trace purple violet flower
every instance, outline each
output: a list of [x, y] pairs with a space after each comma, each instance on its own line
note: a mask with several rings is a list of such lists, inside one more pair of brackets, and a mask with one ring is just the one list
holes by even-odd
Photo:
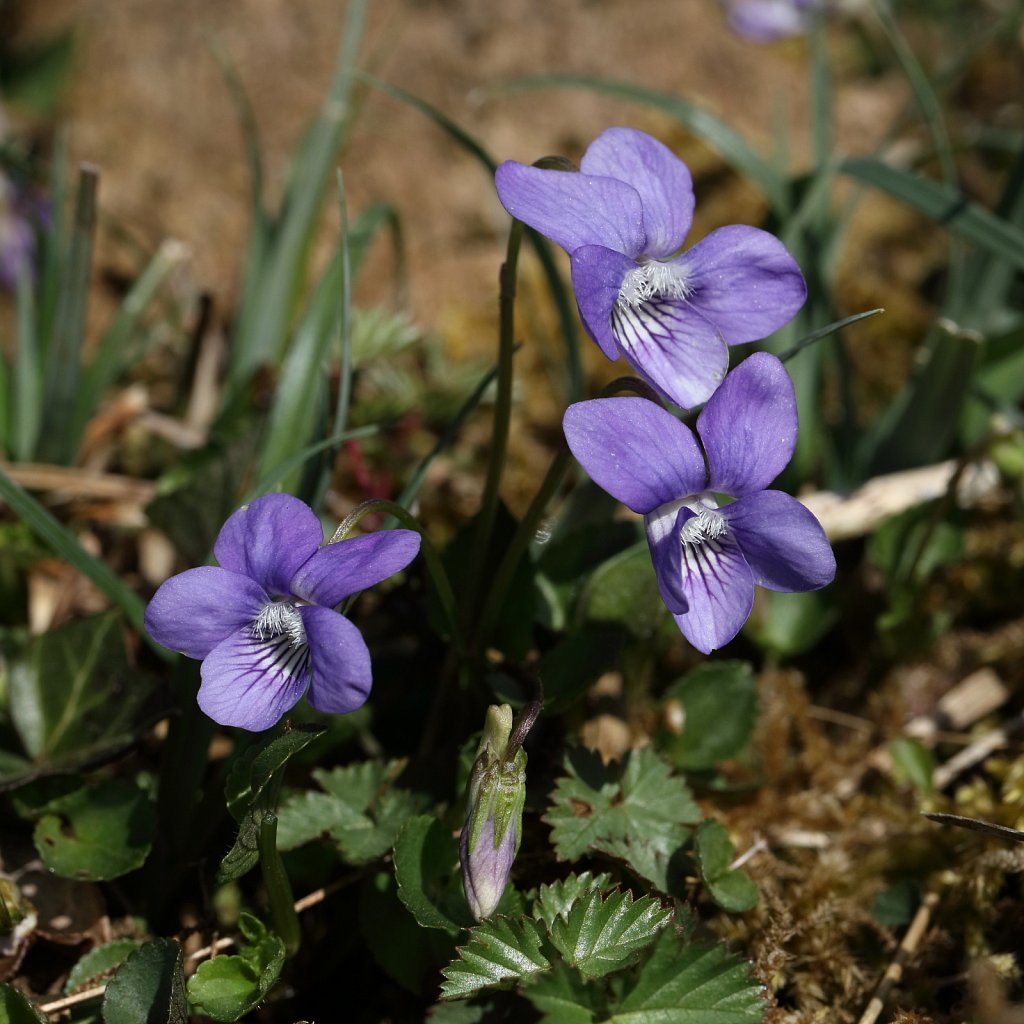
[[825, 7], [824, 0], [727, 0], [726, 4], [730, 27], [737, 33], [751, 40], [762, 42], [770, 42], [784, 37], [803, 34], [809, 31], [816, 10]]
[[[790, 494], [766, 489], [791, 459], [798, 430], [794, 388], [780, 360], [766, 353], [755, 353], [730, 373], [696, 419], [696, 434], [659, 405], [643, 398], [615, 397], [572, 404], [564, 416], [564, 430], [570, 449], [596, 483], [643, 517], [661, 596], [690, 644], [705, 653], [721, 647], [737, 634], [751, 611], [755, 584], [781, 592], [807, 591], [826, 586], [835, 576], [835, 559], [823, 530], [812, 514]], [[720, 506], [721, 493], [737, 500]]]
[[729, 359], [727, 346], [764, 338], [790, 320], [806, 299], [806, 285], [797, 264], [777, 238], [754, 227], [735, 225], [718, 228], [686, 252], [678, 253], [691, 226], [694, 202], [691, 176], [685, 164], [660, 142], [641, 131], [618, 127], [605, 130], [586, 150], [577, 173], [543, 169], [507, 161], [496, 170], [496, 189], [507, 212], [554, 241], [570, 254], [573, 285], [580, 314], [587, 331], [610, 360], [623, 355], [642, 376], [671, 401], [687, 409], [705, 401], [725, 377]]
[[307, 505], [288, 494], [269, 494], [232, 513], [220, 531], [213, 551], [220, 565], [192, 568], [163, 582], [146, 609], [145, 626], [151, 637], [166, 647], [203, 661], [198, 701], [202, 710], [218, 724], [258, 731], [272, 727], [309, 690], [309, 704], [327, 713], [349, 713], [364, 704], [371, 686], [370, 655], [358, 629], [334, 608], [345, 598], [393, 575], [410, 563], [419, 551], [420, 537], [415, 531], [395, 529], [319, 546], [324, 538], [320, 521]]
[[36, 224], [43, 225], [48, 219], [48, 209], [42, 201], [35, 197], [29, 187], [18, 183], [0, 169], [0, 286], [11, 292], [16, 291], [20, 279], [26, 275], [30, 281], [35, 273], [36, 243]]

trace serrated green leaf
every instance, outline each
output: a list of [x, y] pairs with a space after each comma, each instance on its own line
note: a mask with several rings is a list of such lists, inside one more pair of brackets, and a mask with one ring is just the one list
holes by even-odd
[[578, 969], [586, 977], [592, 979], [602, 977], [633, 962], [644, 947], [650, 944], [673, 915], [656, 900], [646, 896], [634, 901], [629, 891], [613, 892], [604, 899], [599, 891], [593, 890], [574, 903], [566, 916], [556, 918], [550, 930], [549, 939], [569, 965]]
[[552, 827], [552, 840], [559, 859], [574, 860], [603, 840], [629, 839], [640, 844], [660, 838], [686, 836], [683, 827], [700, 821], [700, 811], [684, 781], [672, 775], [669, 766], [648, 747], [628, 752], [623, 761], [604, 766], [598, 754], [580, 750], [572, 751], [563, 762], [569, 776], [559, 779], [552, 797], [552, 805], [544, 818]]
[[102, 1008], [104, 1024], [187, 1024], [188, 1018], [183, 971], [182, 947], [172, 939], [157, 939], [143, 945], [129, 957], [106, 986]]
[[751, 736], [757, 715], [757, 682], [748, 663], [737, 661], [716, 661], [699, 666], [671, 685], [663, 696], [666, 702], [676, 702], [682, 713], [683, 723], [681, 732], [673, 734], [664, 729], [659, 733], [658, 743], [678, 768], [685, 770], [708, 769], [742, 751]]
[[484, 988], [512, 981], [519, 981], [550, 967], [550, 961], [543, 951], [543, 942], [539, 924], [531, 919], [515, 920], [503, 917], [494, 917], [470, 931], [470, 941], [458, 950], [458, 959], [441, 971], [446, 980], [441, 987], [442, 999], [454, 999], [470, 995]]
[[48, 1017], [43, 1014], [20, 992], [11, 985], [6, 983], [0, 985], [0, 1019], [9, 1024], [48, 1024]]
[[202, 963], [188, 982], [187, 988], [189, 1000], [193, 1009], [219, 1022], [233, 1022], [256, 1007], [277, 980], [285, 959], [284, 943], [275, 935], [269, 933], [260, 921], [251, 915], [243, 914], [239, 927], [248, 941], [241, 947], [238, 955], [220, 956]]
[[84, 787], [50, 802], [35, 828], [34, 842], [46, 866], [63, 877], [95, 881], [113, 879], [141, 866], [149, 853], [156, 822], [155, 807], [148, 794], [125, 779], [108, 779], [90, 787]]
[[69, 993], [78, 988], [85, 987], [124, 962], [141, 944], [138, 940], [122, 937], [91, 950], [81, 957], [72, 969], [64, 986], [64, 992]]
[[597, 1019], [598, 1007], [604, 1002], [603, 993], [598, 987], [584, 979], [579, 972], [558, 962], [551, 971], [537, 974], [530, 978], [524, 988], [524, 994], [536, 1008], [544, 1014], [542, 1019], [545, 1024], [592, 1024]]
[[608, 1019], [608, 1024], [649, 1024], [653, 1019], [662, 1024], [760, 1024], [765, 1010], [761, 987], [751, 980], [751, 965], [730, 954], [724, 945], [687, 944], [671, 929], [662, 932], [649, 958], [642, 965], [635, 982]]
[[583, 896], [595, 890], [602, 891], [611, 885], [611, 877], [609, 873], [594, 874], [588, 871], [578, 874], [572, 873], [566, 879], [543, 885], [534, 893], [527, 894], [533, 900], [532, 915], [535, 919], [543, 920], [550, 931], [556, 918], [567, 916], [572, 905]]
[[10, 714], [32, 764], [19, 773], [16, 762], [9, 766], [15, 770], [0, 776], [0, 786], [13, 786], [41, 775], [72, 771], [116, 756], [133, 744], [161, 711], [151, 679], [128, 663], [120, 615], [114, 611], [70, 622], [31, 641], [24, 657], [12, 659], [9, 674]]
[[625, 863], [634, 873], [654, 886], [659, 892], [679, 898], [686, 897], [686, 879], [689, 869], [685, 848], [691, 834], [691, 828], [682, 824], [672, 828], [667, 827], [655, 836], [634, 837], [630, 836], [602, 837], [595, 841], [594, 848]]
[[457, 841], [438, 819], [429, 814], [411, 818], [402, 827], [394, 844], [394, 866], [399, 898], [421, 927], [445, 930], [452, 934], [474, 923], [466, 911], [464, 899], [453, 899], [453, 882], [458, 876], [459, 853]]
[[327, 771], [317, 770], [313, 774], [326, 793], [291, 794], [282, 804], [279, 815], [279, 848], [290, 849], [327, 832], [347, 862], [354, 864], [368, 863], [387, 853], [392, 847], [403, 824], [427, 807], [427, 799], [421, 795], [393, 787], [393, 780], [401, 772], [404, 761], [368, 761]]

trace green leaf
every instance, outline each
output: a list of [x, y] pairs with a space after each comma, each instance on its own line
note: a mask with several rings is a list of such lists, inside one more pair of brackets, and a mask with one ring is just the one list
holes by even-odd
[[585, 584], [579, 600], [580, 612], [585, 620], [603, 623], [613, 622], [621, 625], [638, 637], [648, 638], [654, 634], [666, 612], [659, 593], [646, 542], [642, 542], [610, 558], [594, 571]]
[[700, 811], [684, 781], [672, 775], [669, 767], [649, 748], [629, 751], [621, 763], [603, 764], [598, 754], [577, 749], [566, 756], [564, 763], [568, 776], [559, 779], [552, 797], [552, 806], [544, 818], [552, 827], [551, 838], [560, 859], [575, 860], [601, 840], [627, 839], [642, 845], [666, 837], [681, 841], [689, 832], [685, 827], [700, 820]]
[[694, 845], [697, 862], [707, 890], [712, 899], [725, 910], [736, 913], [748, 911], [757, 905], [758, 893], [756, 885], [744, 871], [729, 868], [735, 852], [727, 828], [719, 821], [708, 819], [701, 823], [696, 834]]
[[394, 866], [399, 898], [421, 927], [445, 930], [451, 934], [472, 925], [460, 893], [456, 898], [453, 882], [458, 876], [459, 855], [457, 841], [438, 819], [429, 814], [409, 819], [402, 827], [394, 844]]
[[424, 796], [394, 787], [393, 782], [404, 766], [402, 761], [368, 761], [327, 771], [315, 770], [313, 776], [324, 789], [324, 793], [308, 792], [290, 795], [282, 804], [279, 813], [279, 849], [292, 849], [327, 832], [347, 862], [354, 864], [367, 863], [384, 855], [391, 849], [402, 826], [408, 819], [424, 810], [428, 802]]
[[172, 939], [157, 939], [143, 945], [129, 957], [106, 986], [102, 1008], [104, 1024], [187, 1024], [188, 1019], [183, 972], [183, 960], [181, 946]]
[[797, 593], [784, 593], [757, 588], [753, 610], [744, 627], [744, 633], [762, 648], [781, 658], [789, 658], [813, 648], [839, 620], [840, 613], [831, 589]]
[[0, 775], [0, 786], [17, 785], [39, 775], [68, 772], [117, 756], [134, 743], [162, 709], [149, 678], [128, 663], [120, 615], [112, 611], [66, 624], [46, 634], [33, 638], [24, 656], [12, 659], [9, 678], [11, 717], [32, 763], [29, 769], [13, 775]]
[[0, 1019], [9, 1024], [48, 1024], [48, 1017], [40, 1012], [24, 995], [11, 985], [5, 983], [0, 985]]
[[528, 894], [528, 898], [533, 899], [532, 917], [544, 921], [550, 931], [556, 918], [567, 916], [572, 906], [583, 896], [594, 891], [602, 891], [611, 885], [611, 876], [607, 873], [595, 875], [588, 871], [578, 874], [573, 873], [563, 880], [541, 886], [537, 892]]
[[664, 908], [658, 900], [645, 896], [634, 901], [630, 892], [614, 892], [604, 898], [598, 890], [593, 890], [574, 903], [566, 916], [559, 916], [552, 922], [549, 939], [568, 964], [590, 979], [602, 977], [633, 962], [643, 948], [650, 944], [672, 916], [672, 912]]
[[716, 661], [703, 664], [674, 683], [666, 690], [665, 701], [677, 704], [682, 716], [682, 731], [676, 734], [664, 729], [658, 735], [658, 746], [667, 753], [678, 768], [685, 770], [710, 769], [722, 761], [738, 755], [749, 742], [757, 717], [757, 683], [749, 663], [737, 661]]
[[142, 945], [139, 941], [129, 938], [121, 938], [105, 944], [91, 950], [81, 957], [72, 969], [64, 986], [64, 993], [70, 993], [76, 989], [89, 986], [121, 964], [136, 950]]
[[247, 811], [255, 806], [258, 799], [276, 772], [283, 768], [288, 760], [325, 732], [323, 728], [313, 725], [299, 725], [280, 734], [266, 737], [244, 750], [233, 765], [225, 786], [225, 795], [228, 809], [236, 820], [241, 821]]
[[108, 779], [90, 787], [85, 787], [51, 801], [36, 826], [33, 839], [41, 857], [49, 869], [64, 877], [95, 881], [113, 879], [141, 866], [148, 855], [155, 827], [155, 806], [147, 793], [129, 781], [122, 779]]
[[241, 947], [238, 955], [220, 956], [202, 963], [188, 982], [188, 997], [193, 1009], [219, 1022], [233, 1022], [255, 1008], [278, 978], [285, 959], [284, 943], [276, 936], [268, 932], [254, 916], [242, 913], [240, 929], [249, 941]]
[[765, 1010], [761, 987], [751, 980], [751, 966], [728, 952], [723, 945], [685, 944], [671, 928], [661, 933], [650, 957], [642, 965], [634, 985], [617, 1004], [607, 1024], [647, 1024], [654, 1019], [662, 1024], [760, 1024]]
[[977, 245], [1020, 270], [1024, 268], [1024, 233], [1007, 221], [968, 199], [961, 193], [918, 175], [892, 167], [874, 159], [852, 159], [843, 162], [840, 171], [889, 194], [913, 207], [951, 232]]
[[276, 772], [282, 771], [290, 758], [298, 753], [325, 731], [322, 727], [311, 725], [299, 725], [281, 734], [267, 737], [243, 751], [233, 766], [225, 787], [228, 810], [239, 822], [239, 829], [233, 846], [221, 861], [216, 877], [219, 885], [237, 879], [253, 868], [259, 860], [259, 836], [264, 816], [271, 811], [276, 800], [273, 787], [269, 785]]
[[598, 1007], [604, 1003], [603, 992], [593, 983], [583, 978], [579, 972], [558, 962], [551, 971], [535, 975], [527, 981], [524, 994], [536, 1008], [545, 1015], [542, 1019], [545, 1024], [591, 1024], [598, 1019]]
[[550, 967], [550, 961], [542, 950], [543, 942], [539, 923], [531, 919], [515, 920], [503, 917], [495, 917], [471, 930], [469, 943], [458, 950], [459, 955], [456, 961], [442, 970], [445, 980], [441, 987], [442, 999], [453, 999], [470, 995], [486, 987], [523, 979]]
[[935, 761], [933, 753], [918, 740], [911, 737], [901, 736], [893, 739], [889, 745], [889, 753], [897, 772], [910, 782], [920, 793], [927, 796], [934, 793], [933, 775], [935, 768]]

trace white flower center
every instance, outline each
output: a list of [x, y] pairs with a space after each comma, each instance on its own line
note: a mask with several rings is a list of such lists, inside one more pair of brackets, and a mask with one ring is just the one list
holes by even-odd
[[698, 545], [710, 540], [716, 540], [725, 534], [728, 528], [726, 518], [720, 511], [701, 502], [698, 506], [689, 506], [696, 514], [685, 522], [680, 531], [680, 543], [684, 545]]
[[688, 297], [692, 291], [685, 270], [677, 264], [649, 261], [639, 265], [628, 272], [622, 282], [617, 302], [621, 308], [635, 308], [650, 300], [657, 298], [679, 299]]
[[263, 607], [251, 627], [251, 635], [261, 642], [283, 636], [287, 636], [292, 647], [299, 647], [306, 644], [306, 634], [301, 615], [291, 602], [273, 602]]

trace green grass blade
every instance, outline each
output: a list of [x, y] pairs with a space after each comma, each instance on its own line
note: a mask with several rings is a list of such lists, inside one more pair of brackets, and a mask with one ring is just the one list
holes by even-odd
[[783, 362], [787, 362], [806, 348], [856, 322], [875, 316], [884, 312], [883, 308], [877, 308], [846, 317], [807, 334], [789, 348], [779, 354], [779, 359]]
[[[567, 398], [569, 402], [578, 401], [583, 397], [585, 383], [579, 351], [579, 330], [573, 302], [555, 263], [550, 243], [531, 229], [527, 235], [537, 255], [556, 309], [566, 349]], [[438, 126], [458, 144], [477, 159], [492, 181], [497, 164], [485, 148], [469, 133], [436, 107], [399, 87], [361, 71], [358, 76], [370, 86], [417, 110]]]
[[258, 299], [245, 309], [236, 334], [230, 376], [233, 386], [239, 386], [260, 364], [279, 361], [283, 353], [283, 344], [298, 300], [317, 217], [339, 152], [351, 120], [351, 95], [355, 62], [363, 31], [367, 0], [350, 0], [339, 58], [327, 99], [303, 142], [282, 205], [282, 211], [257, 289]]
[[96, 197], [99, 177], [97, 169], [89, 165], [81, 165], [74, 226], [72, 234], [66, 281], [59, 302], [44, 383], [43, 425], [40, 437], [39, 453], [43, 459], [59, 463], [69, 463], [74, 457], [79, 440], [71, 431], [81, 365], [90, 274], [92, 246], [96, 219]]
[[715, 151], [733, 168], [744, 175], [760, 190], [775, 212], [781, 216], [789, 211], [789, 199], [785, 181], [770, 161], [762, 156], [740, 135], [719, 119], [696, 105], [677, 96], [628, 82], [591, 76], [553, 74], [526, 77], [504, 85], [502, 92], [514, 92], [538, 89], [561, 88], [585, 89], [642, 104], [663, 112], [676, 120]]
[[41, 360], [47, 360], [54, 333], [54, 328], [65, 276], [68, 243], [66, 234], [65, 213], [68, 195], [68, 180], [67, 131], [57, 131], [51, 165], [49, 188], [51, 223], [49, 229], [41, 234], [37, 314], [37, 336]]
[[34, 291], [30, 281], [24, 277], [19, 281], [16, 297], [16, 325], [12, 391], [10, 397], [10, 453], [16, 461], [30, 461], [33, 457], [37, 446], [43, 411], [41, 354], [39, 350]]
[[33, 497], [0, 470], [0, 497], [21, 521], [46, 545], [99, 588], [115, 606], [121, 609], [134, 627], [144, 635], [143, 620], [145, 604], [106, 564], [86, 551], [71, 532], [57, 520]]
[[839, 165], [842, 173], [881, 190], [909, 205], [955, 234], [1008, 262], [1019, 270], [1024, 269], [1024, 231], [965, 197], [961, 193], [915, 174], [895, 168], [873, 159], [850, 159]]
[[188, 250], [182, 243], [169, 239], [163, 243], [125, 297], [113, 321], [100, 338], [94, 356], [85, 370], [76, 397], [71, 432], [73, 437], [79, 438], [105, 393], [133, 355], [130, 351], [130, 341], [139, 319], [173, 270], [186, 258]]

